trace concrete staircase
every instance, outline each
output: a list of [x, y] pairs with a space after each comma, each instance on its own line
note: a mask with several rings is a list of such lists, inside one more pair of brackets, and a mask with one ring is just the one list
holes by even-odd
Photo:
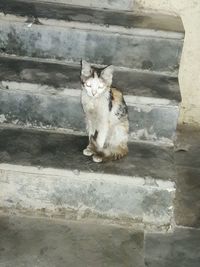
[[[139, 14], [131, 11], [132, 1], [115, 1], [112, 6], [110, 1], [85, 1], [84, 6], [79, 6], [82, 1], [64, 1], [51, 1], [1, 0], [0, 5], [1, 14], [0, 19], [0, 119], [1, 123], [0, 136], [0, 206], [2, 210], [30, 214], [50, 215], [79, 220], [97, 220], [132, 226], [137, 224], [147, 231], [152, 230], [167, 230], [174, 227], [174, 211], [173, 204], [175, 189], [173, 141], [175, 134], [181, 97], [177, 77], [184, 35], [182, 23], [179, 18], [161, 14]], [[130, 152], [128, 157], [118, 162], [110, 162], [103, 164], [96, 164], [82, 155], [82, 150], [86, 144], [84, 117], [80, 102], [80, 62], [82, 58], [98, 66], [113, 64], [115, 69], [113, 85], [123, 90], [129, 110], [130, 126]], [[123, 4], [124, 10], [120, 9]]]

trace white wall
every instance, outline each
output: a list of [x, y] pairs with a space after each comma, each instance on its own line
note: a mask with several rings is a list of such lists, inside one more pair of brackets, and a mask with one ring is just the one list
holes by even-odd
[[184, 46], [179, 75], [179, 80], [181, 88], [182, 100], [180, 118], [179, 123], [188, 123], [196, 125], [200, 125], [200, 0], [135, 0], [135, 8], [148, 10], [153, 11], [151, 10], [161, 11], [167, 13], [177, 14], [181, 16], [185, 29], [186, 34]]

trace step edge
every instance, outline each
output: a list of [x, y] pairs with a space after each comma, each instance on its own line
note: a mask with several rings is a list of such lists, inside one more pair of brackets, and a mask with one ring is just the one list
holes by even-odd
[[[80, 98], [81, 100], [81, 94], [82, 90], [80, 89], [66, 88], [67, 87], [61, 88], [58, 89], [60, 90], [56, 90], [53, 86], [44, 85], [33, 83], [22, 82], [8, 81], [2, 80], [0, 83], [0, 90], [2, 90], [8, 92], [17, 92], [19, 91], [24, 94], [28, 93], [36, 95], [47, 95], [49, 96], [62, 98], [72, 96], [70, 97]], [[124, 97], [126, 102], [128, 106], [146, 106], [146, 105], [150, 106], [163, 107], [167, 106], [167, 108], [171, 107], [175, 108], [176, 107], [178, 108], [180, 102], [179, 102], [175, 100], [171, 100], [164, 98], [153, 97], [145, 96], [140, 96], [134, 95], [124, 94]], [[23, 86], [23, 89], [20, 87]]]
[[[113, 10], [120, 11], [120, 10], [124, 11], [128, 12], [126, 11], [131, 11], [133, 8], [133, 0], [131, 0], [131, 4], [130, 2], [128, 6], [126, 9], [121, 9], [121, 7], [120, 7], [113, 9], [111, 7], [107, 7], [103, 8], [105, 7], [92, 6], [84, 5], [76, 4], [74, 5], [70, 3], [63, 2], [63, 0], [62, 1], [61, 3], [60, 1], [60, 5], [65, 5], [70, 6], [72, 5], [76, 7], [76, 6], [88, 8], [92, 8], [96, 9], [94, 8], [106, 10], [110, 11], [108, 10]], [[38, 0], [40, 1], [36, 0], [39, 2], [43, 2], [46, 3], [46, 2], [50, 4], [54, 4], [58, 1], [56, 0], [43, 0], [45, 1]], [[26, 2], [30, 0], [25, 0]]]
[[40, 18], [40, 22], [43, 25], [39, 25], [31, 23], [26, 21], [26, 17], [22, 17], [13, 15], [5, 15], [2, 13], [0, 13], [0, 21], [2, 25], [2, 20], [4, 23], [11, 24], [9, 25], [14, 24], [14, 25], [18, 24], [28, 28], [35, 27], [51, 27], [67, 29], [71, 29], [83, 31], [89, 30], [90, 31], [99, 32], [105, 34], [111, 34], [128, 36], [132, 37], [133, 35], [137, 37], [143, 36], [146, 38], [151, 38], [164, 39], [175, 40], [180, 42], [184, 42], [183, 41], [185, 34], [183, 33], [158, 30], [153, 29], [139, 28], [132, 28], [128, 29], [124, 27], [120, 26], [115, 26], [109, 25], [111, 26], [107, 27], [103, 25], [99, 25], [90, 23], [72, 22], [68, 22], [61, 20], [48, 19]]
[[[83, 9], [84, 11], [87, 10], [98, 11], [104, 13], [115, 13], [119, 15], [122, 14], [137, 16], [141, 16], [143, 17], [152, 15], [153, 16], [157, 17], [162, 16], [168, 19], [172, 18], [177, 20], [177, 23], [180, 29], [179, 30], [169, 29], [165, 31], [180, 32], [184, 32], [184, 29], [182, 21], [180, 17], [174, 14], [168, 14], [160, 12], [158, 13], [148, 10], [143, 11], [139, 9], [134, 10], [124, 10], [110, 9], [112, 8], [106, 9], [107, 8], [104, 9], [93, 6], [76, 5], [64, 3], [55, 3], [47, 1], [41, 1], [35, 0], [37, 1], [29, 0], [31, 1], [23, 0], [19, 0], [21, 1], [17, 1], [17, 3], [34, 4], [39, 4], [39, 5], [43, 4], [45, 5], [53, 8], [58, 6], [63, 7], [69, 7], [73, 9]], [[9, 14], [15, 14], [11, 11], [10, 13], [6, 13]], [[20, 15], [23, 16], [29, 16], [27, 15]]]
[[[42, 210], [35, 209], [31, 209], [23, 207], [13, 207], [15, 206], [4, 207], [0, 206], [0, 217], [7, 216], [14, 216], [31, 218], [40, 219], [44, 219], [57, 221], [61, 223], [66, 223], [66, 220], [71, 223], [86, 224], [90, 223], [97, 225], [106, 225], [133, 230], [134, 229], [137, 231], [142, 231], [146, 234], [153, 233], [173, 233], [175, 226], [172, 222], [162, 223], [163, 222], [158, 223], [146, 221], [144, 221], [142, 217], [140, 218], [122, 217], [112, 216], [112, 217], [105, 214], [92, 211], [84, 217], [85, 210], [66, 209], [61, 211], [57, 210], [41, 209]], [[86, 208], [86, 213], [88, 213], [87, 210]], [[173, 218], [170, 219], [173, 220]]]
[[[4, 123], [4, 117], [1, 113], [0, 118], [0, 131], [6, 129], [26, 130], [27, 131], [45, 132], [57, 134], [63, 134], [67, 135], [68, 134], [83, 137], [88, 137], [86, 131], [75, 130], [73, 129], [68, 128], [46, 127], [39, 126], [27, 125], [26, 126], [13, 123]], [[173, 138], [171, 139], [165, 138], [161, 138], [157, 140], [150, 139], [148, 140], [143, 140], [133, 136], [130, 133], [129, 137], [129, 141], [128, 141], [130, 144], [137, 143], [150, 145], [165, 148], [174, 148], [174, 143]]]
[[[0, 217], [15, 216], [24, 218], [29, 218], [45, 220], [49, 220], [53, 222], [63, 223], [66, 224], [66, 220], [70, 223], [85, 224], [89, 223], [97, 225], [108, 225], [121, 228], [132, 229], [133, 231], [133, 226], [137, 233], [137, 231], [144, 231], [144, 229], [143, 225], [139, 222], [135, 221], [131, 222], [129, 220], [125, 221], [120, 221], [116, 218], [103, 218], [99, 217], [95, 218], [88, 217], [86, 218], [79, 216], [74, 216], [74, 217], [69, 215], [70, 211], [69, 209], [65, 214], [59, 214], [53, 213], [53, 214], [48, 211], [41, 211], [35, 210], [33, 211], [28, 209], [22, 208], [4, 208], [0, 206]], [[73, 211], [74, 215], [78, 211]]]
[[[31, 1], [24, 0], [22, 1], [17, 1], [23, 3], [30, 4], [32, 3], [37, 5], [37, 3], [39, 4], [43, 4], [47, 6], [53, 5], [51, 6], [70, 7], [76, 9], [82, 9], [86, 10], [88, 9], [94, 11], [99, 11], [103, 13], [111, 13], [111, 12], [115, 13], [119, 15], [123, 13], [124, 14], [130, 14], [134, 16], [143, 16], [143, 17], [151, 15], [157, 17], [160, 15], [161, 16], [163, 16], [169, 19], [170, 18], [177, 19], [178, 24], [179, 22], [180, 30], [167, 30], [165, 31], [178, 32], [184, 33], [184, 29], [183, 24], [180, 17], [174, 14], [170, 14], [162, 13], [163, 12], [158, 13], [151, 11], [146, 12], [138, 9], [136, 10], [123, 10], [108, 8], [102, 8], [93, 6], [75, 5], [74, 5], [70, 3], [58, 3], [47, 1], [36, 0], [36, 1], [31, 0]], [[12, 13], [6, 13], [9, 14], [14, 14]]]
[[119, 185], [122, 184], [130, 185], [138, 187], [144, 187], [152, 189], [164, 190], [170, 192], [168, 193], [175, 192], [176, 188], [175, 183], [172, 179], [167, 180], [163, 180], [158, 178], [153, 178], [149, 176], [144, 177], [136, 176], [124, 176], [115, 174], [101, 173], [95, 172], [95, 177], [93, 172], [80, 171], [76, 169], [74, 170], [65, 169], [49, 168], [44, 168], [40, 166], [37, 167], [31, 166], [18, 165], [6, 163], [0, 163], [0, 170], [2, 178], [1, 177], [1, 182], [6, 181], [6, 172], [12, 171], [18, 173], [27, 173], [39, 175], [42, 177], [58, 177], [63, 176], [78, 182], [79, 181], [94, 181], [94, 180], [107, 182], [108, 183], [114, 183]]
[[[0, 60], [3, 59], [7, 59], [15, 61], [24, 61], [37, 62], [47, 64], [54, 64], [72, 67], [77, 67], [75, 68], [80, 69], [81, 65], [81, 62], [64, 60], [60, 60], [51, 58], [42, 58], [25, 56], [21, 56], [14, 54], [8, 54], [0, 52]], [[165, 77], [176, 78], [178, 84], [178, 80], [177, 73], [164, 71], [160, 71], [144, 69], [138, 69], [121, 66], [119, 66], [113, 65], [115, 71], [128, 72], [135, 72], [144, 74], [157, 75]], [[102, 68], [108, 66], [106, 65], [91, 63], [91, 65], [97, 67]]]
[[27, 208], [7, 207], [5, 208], [0, 206], [0, 217], [14, 216], [38, 219], [44, 220], [43, 219], [55, 221], [59, 223], [66, 223], [66, 219], [69, 223], [86, 224], [90, 223], [97, 225], [106, 225], [133, 230], [137, 231], [141, 231], [146, 234], [153, 233], [171, 233], [174, 231], [175, 225], [171, 223], [161, 224], [155, 224], [148, 222], [142, 220], [144, 219], [130, 218], [125, 218], [109, 217], [105, 215], [94, 214], [90, 217], [86, 217], [79, 215], [77, 210], [65, 210], [65, 213], [53, 212], [53, 213], [49, 210], [31, 210]]

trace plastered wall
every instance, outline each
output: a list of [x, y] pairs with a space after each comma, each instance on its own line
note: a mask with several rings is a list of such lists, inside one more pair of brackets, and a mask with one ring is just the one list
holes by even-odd
[[184, 26], [186, 35], [185, 36], [185, 40], [183, 52], [181, 62], [179, 76], [179, 80], [181, 89], [182, 99], [181, 110], [180, 114], [179, 123], [183, 123], [192, 124], [196, 126], [199, 125], [200, 127], [200, 0], [135, 0], [135, 9], [143, 9], [151, 11], [154, 10], [158, 10], [166, 13], [177, 14], [181, 16]]

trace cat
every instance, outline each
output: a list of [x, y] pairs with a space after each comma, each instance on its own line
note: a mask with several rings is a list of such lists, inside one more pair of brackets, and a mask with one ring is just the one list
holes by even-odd
[[94, 162], [100, 162], [108, 160], [117, 160], [127, 155], [128, 151], [128, 145], [127, 147], [129, 127], [128, 114], [128, 110], [122, 94], [119, 90], [111, 87], [113, 76], [113, 66], [111, 65], [104, 68], [96, 68], [86, 61], [82, 60], [81, 77], [82, 87], [81, 101], [86, 119], [86, 127], [89, 137], [89, 144], [83, 151], [84, 156], [92, 156]]

